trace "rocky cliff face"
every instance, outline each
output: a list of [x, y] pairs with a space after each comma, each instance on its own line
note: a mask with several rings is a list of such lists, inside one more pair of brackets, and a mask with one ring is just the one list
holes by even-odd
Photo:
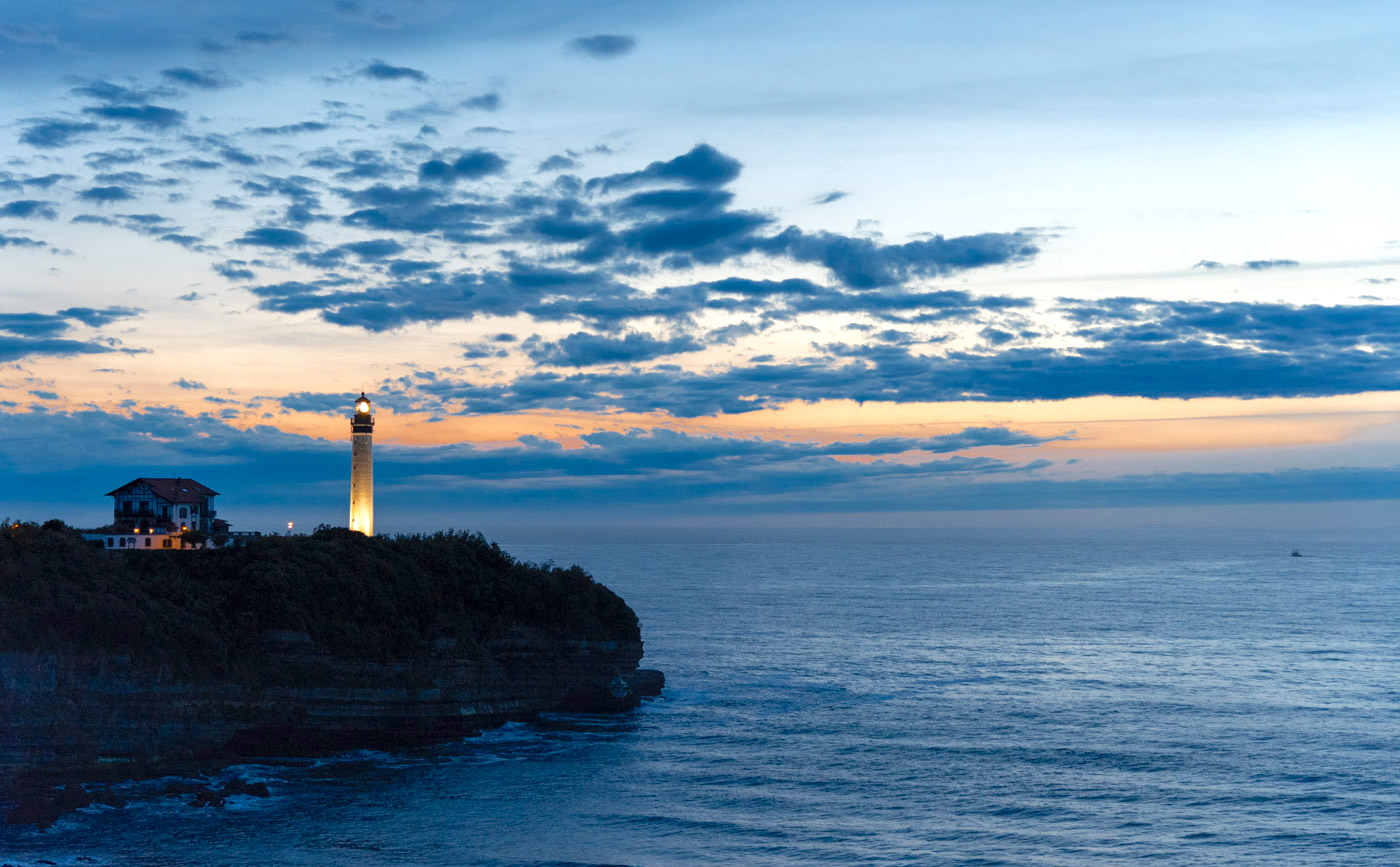
[[659, 690], [659, 673], [637, 672], [641, 641], [574, 641], [523, 628], [465, 651], [442, 643], [426, 659], [392, 663], [336, 659], [302, 633], [275, 633], [264, 638], [259, 683], [187, 682], [171, 678], [168, 667], [137, 663], [127, 656], [87, 653], [0, 652], [0, 769], [41, 765], [49, 769], [91, 767], [107, 763], [129, 766], [241, 755], [284, 755], [440, 741], [471, 734], [482, 728], [549, 710], [614, 711], [636, 706], [641, 695]]

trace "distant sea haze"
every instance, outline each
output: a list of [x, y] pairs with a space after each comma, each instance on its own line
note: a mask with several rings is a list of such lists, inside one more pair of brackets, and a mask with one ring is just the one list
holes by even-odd
[[1394, 865], [1400, 848], [1400, 690], [1400, 543], [1385, 537], [1171, 529], [1103, 532], [1018, 530], [517, 532], [499, 542], [525, 559], [580, 564], [625, 598], [641, 616], [648, 665], [667, 671], [667, 692], [631, 715], [555, 716], [537, 724], [515, 724], [460, 743], [401, 753], [358, 752], [308, 764], [243, 766], [222, 775], [267, 782], [272, 798], [234, 797], [221, 812], [159, 796], [160, 783], [126, 783], [127, 809], [96, 807], [65, 817], [49, 832], [0, 828], [0, 861], [152, 865], [751, 865], [1114, 865], [1137, 861], [1170, 865]]

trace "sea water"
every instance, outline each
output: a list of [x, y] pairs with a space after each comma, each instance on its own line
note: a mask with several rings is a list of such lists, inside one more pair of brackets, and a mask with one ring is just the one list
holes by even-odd
[[785, 865], [1396, 864], [1400, 855], [1400, 540], [1313, 537], [1298, 558], [1278, 534], [1168, 530], [1130, 532], [727, 530], [508, 533], [502, 545], [524, 559], [581, 564], [628, 601], [641, 617], [649, 665], [667, 673], [665, 695], [619, 716], [551, 716], [536, 724], [515, 724], [457, 743], [396, 753], [350, 753], [308, 763], [245, 765], [224, 775], [268, 782], [273, 798], [234, 797], [223, 810], [194, 809], [148, 780], [119, 786], [133, 801], [125, 810], [95, 807], [67, 816], [47, 832], [0, 827], [0, 862], [135, 865]]

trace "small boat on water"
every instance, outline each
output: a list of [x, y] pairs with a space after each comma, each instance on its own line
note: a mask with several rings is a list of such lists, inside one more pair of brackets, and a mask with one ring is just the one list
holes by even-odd
[[1291, 557], [1302, 557], [1300, 550], [1296, 548], [1294, 548], [1291, 553]]

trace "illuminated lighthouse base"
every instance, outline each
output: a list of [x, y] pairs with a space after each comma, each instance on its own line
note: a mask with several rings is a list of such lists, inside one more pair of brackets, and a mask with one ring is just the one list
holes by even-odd
[[373, 536], [374, 508], [372, 443], [373, 417], [370, 413], [370, 400], [362, 393], [355, 403], [356, 412], [352, 419], [352, 447], [351, 492], [349, 529]]

